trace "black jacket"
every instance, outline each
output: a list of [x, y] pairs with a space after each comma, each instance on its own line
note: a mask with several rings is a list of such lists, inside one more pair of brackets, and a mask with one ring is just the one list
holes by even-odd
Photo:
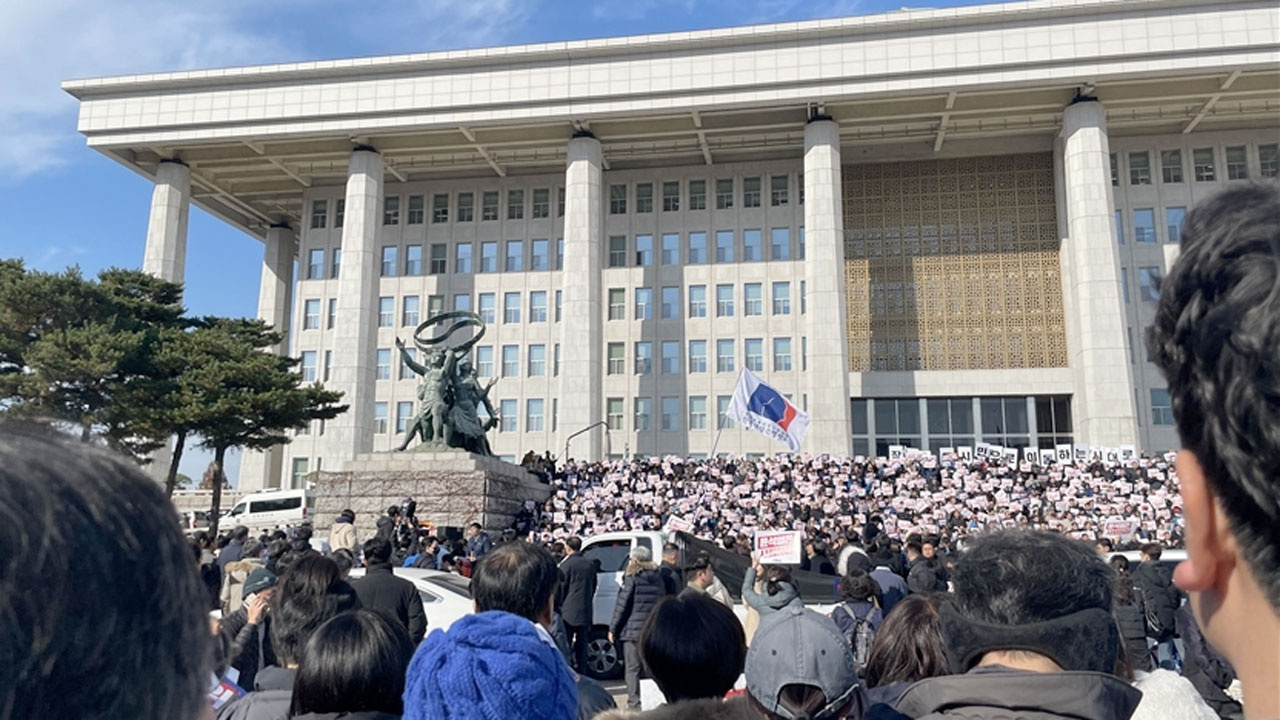
[[389, 563], [375, 563], [368, 566], [364, 577], [352, 580], [350, 584], [354, 588], [363, 608], [379, 612], [388, 618], [398, 622], [408, 631], [411, 641], [416, 645], [423, 639], [428, 625], [420, 596], [413, 583], [394, 576]]
[[1242, 709], [1238, 703], [1223, 691], [1237, 678], [1233, 666], [1211, 646], [1204, 637], [1188, 606], [1182, 606], [1175, 614], [1177, 629], [1183, 640], [1185, 651], [1182, 673], [1211, 708], [1221, 716], [1225, 717], [1232, 712], [1241, 713]]
[[401, 716], [384, 713], [377, 711], [359, 711], [347, 713], [310, 713], [290, 716], [290, 720], [400, 720]]
[[593, 608], [598, 578], [598, 568], [596, 563], [578, 554], [573, 554], [566, 558], [560, 565], [559, 569], [561, 582], [559, 604], [560, 612], [565, 624], [578, 627], [589, 626], [594, 623]]
[[911, 593], [943, 592], [948, 590], [946, 581], [942, 578], [938, 568], [934, 562], [922, 557], [917, 560], [911, 567], [907, 576], [907, 584]]
[[642, 627], [649, 613], [657, 603], [666, 596], [666, 589], [660, 574], [654, 566], [650, 565], [633, 575], [625, 576], [618, 598], [610, 628], [617, 641], [623, 642], [637, 640]]
[[275, 720], [287, 716], [291, 701], [296, 671], [272, 666], [261, 669], [255, 682], [253, 691], [223, 707], [217, 714], [217, 720]]
[[1157, 640], [1166, 640], [1173, 636], [1175, 629], [1175, 614], [1180, 604], [1180, 595], [1173, 585], [1170, 571], [1156, 562], [1142, 562], [1132, 573], [1134, 583], [1142, 591], [1148, 615], [1154, 618], [1156, 627], [1148, 627], [1147, 636]]
[[270, 639], [270, 615], [264, 616], [261, 625], [249, 625], [247, 619], [247, 608], [241, 607], [223, 618], [220, 627], [220, 632], [228, 646], [227, 664], [239, 672], [237, 684], [246, 689], [254, 689], [256, 675], [260, 669], [276, 665], [277, 661]]
[[1115, 620], [1131, 666], [1134, 670], [1151, 671], [1151, 661], [1147, 646], [1146, 635], [1145, 604], [1141, 597], [1140, 591], [1135, 591], [1134, 603], [1127, 605], [1113, 604], [1112, 614]]
[[1007, 720], [1011, 718], [1044, 720], [1060, 718], [1064, 720], [1128, 720], [1142, 697], [1142, 692], [1115, 676], [1092, 672], [1069, 672], [1037, 673], [992, 666], [973, 670], [964, 675], [936, 677], [921, 681], [908, 688], [894, 708], [909, 718], [928, 720], [945, 720], [949, 718], [963, 718], [967, 720]]
[[685, 585], [682, 570], [675, 565], [664, 561], [659, 567], [659, 571], [668, 595], [677, 595], [684, 589]]

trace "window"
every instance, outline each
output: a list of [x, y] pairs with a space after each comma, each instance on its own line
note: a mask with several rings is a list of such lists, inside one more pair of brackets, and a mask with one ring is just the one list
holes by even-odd
[[307, 279], [312, 280], [324, 278], [324, 259], [325, 251], [322, 249], [314, 249], [309, 251], [308, 259]]
[[544, 430], [544, 399], [540, 398], [531, 398], [526, 400], [526, 432], [539, 432]]
[[624, 419], [624, 402], [623, 398], [615, 397], [606, 398], [606, 413], [608, 428], [611, 430], [622, 430]]
[[727, 415], [728, 410], [731, 402], [731, 396], [716, 396], [717, 410], [718, 428], [730, 429], [734, 427], [734, 423]]
[[773, 228], [771, 231], [771, 260], [780, 261], [790, 260], [790, 241], [789, 228]]
[[1118, 244], [1121, 245], [1125, 244], [1124, 234], [1123, 211], [1119, 210], [1115, 210], [1115, 230]]
[[399, 380], [410, 380], [414, 378], [415, 374], [405, 359], [406, 354], [409, 359], [417, 361], [417, 353], [416, 348], [404, 348], [401, 354], [400, 359]]
[[384, 210], [383, 225], [399, 225], [399, 219], [400, 198], [396, 196], [387, 196], [384, 200]]
[[404, 297], [402, 303], [402, 326], [409, 327], [415, 327], [419, 322], [419, 308], [420, 298], [417, 295]]
[[499, 405], [500, 424], [499, 428], [500, 432], [516, 432], [518, 429], [517, 406], [517, 400], [513, 399], [502, 399]]
[[313, 229], [322, 229], [326, 227], [327, 215], [327, 200], [316, 200], [312, 202], [312, 207], [310, 227]]
[[627, 241], [626, 236], [610, 236], [609, 241], [609, 267], [622, 267], [626, 266], [627, 247]]
[[771, 192], [771, 207], [785, 206], [789, 204], [789, 178], [786, 174], [779, 176], [770, 176]]
[[374, 402], [374, 430], [375, 434], [387, 434], [388, 428], [388, 420], [387, 416], [388, 408], [388, 403], [384, 401]]
[[799, 294], [800, 298], [800, 310], [801, 314], [806, 314], [807, 310], [807, 282], [803, 280], [800, 283], [800, 290]]
[[1158, 285], [1160, 278], [1160, 271], [1158, 267], [1140, 267], [1138, 270], [1139, 294], [1142, 301], [1151, 302], [1157, 302], [1159, 297], [1158, 292]]
[[1123, 301], [1126, 305], [1130, 303], [1130, 292], [1128, 282], [1127, 268], [1120, 268], [1121, 276], [1121, 284]]
[[470, 311], [472, 306], [470, 294], [454, 294], [452, 307], [454, 311]]
[[798, 229], [798, 240], [797, 259], [805, 260], [806, 254], [805, 227], [800, 226]]
[[774, 315], [790, 315], [790, 282], [774, 282], [772, 285], [772, 311]]
[[[410, 245], [406, 247], [405, 262], [405, 269], [404, 274], [407, 276], [416, 276], [422, 274], [422, 245]], [[432, 250], [432, 255], [434, 260], [435, 250], [433, 245]], [[445, 249], [441, 246], [442, 251]]]
[[625, 374], [625, 355], [624, 344], [619, 342], [613, 342], [607, 344], [607, 374], [612, 375], [620, 375]]
[[1179, 183], [1183, 182], [1183, 175], [1181, 149], [1174, 149], [1172, 150], [1162, 150], [1160, 156], [1161, 161], [1162, 181], [1165, 183]]
[[455, 251], [455, 273], [462, 274], [468, 274], [472, 272], [472, 247], [471, 243], [461, 243], [456, 246]]
[[335, 201], [334, 228], [342, 228], [344, 223], [345, 209], [345, 198], [340, 198]]
[[665, 431], [678, 431], [680, 427], [679, 419], [681, 414], [680, 399], [678, 396], [665, 396], [660, 399], [661, 405], [661, 429]]
[[788, 337], [774, 338], [773, 343], [773, 370], [776, 372], [792, 370], [792, 340]]
[[498, 243], [495, 241], [481, 242], [480, 273], [490, 273], [497, 272], [498, 266]]
[[678, 233], [666, 233], [661, 236], [662, 247], [661, 252], [661, 263], [664, 265], [678, 265], [680, 262], [680, 238]]
[[734, 290], [733, 285], [725, 284], [716, 285], [717, 317], [732, 317], [734, 314]]
[[549, 248], [547, 239], [531, 239], [530, 271], [545, 271], [549, 269]]
[[[802, 336], [801, 341], [801, 356], [802, 364], [801, 371], [807, 371], [807, 337]], [[806, 411], [807, 409], [807, 395], [806, 397]]]
[[1146, 151], [1130, 152], [1128, 157], [1130, 178], [1130, 185], [1150, 185], [1151, 181], [1149, 153]]
[[761, 372], [764, 370], [763, 355], [763, 340], [758, 338], [749, 338], [744, 340], [744, 357], [745, 355], [744, 367], [755, 372]]
[[608, 320], [623, 320], [626, 318], [625, 307], [625, 289], [619, 288], [610, 288], [608, 292]]
[[556, 243], [556, 247], [555, 270], [562, 270], [564, 261], [564, 238], [557, 238]]
[[519, 292], [508, 292], [504, 294], [503, 308], [504, 312], [504, 324], [512, 324], [520, 322], [520, 309], [521, 301]]
[[638, 397], [634, 399], [634, 429], [638, 431], [646, 431], [650, 429], [650, 419], [652, 411], [651, 404], [651, 398]]
[[634, 344], [634, 356], [635, 360], [634, 373], [640, 375], [646, 375], [651, 373], [652, 369], [652, 341], [639, 341]]
[[518, 377], [520, 373], [519, 350], [519, 345], [503, 345], [501, 349], [502, 359], [502, 377]]
[[304, 317], [303, 330], [319, 329], [320, 321], [320, 299], [308, 299], [304, 301]]
[[484, 322], [488, 324], [494, 323], [496, 319], [496, 297], [494, 293], [480, 293], [478, 297], [478, 302], [479, 314]]
[[[899, 444], [918, 447], [921, 428], [919, 400], [913, 398], [896, 400], [890, 399], [878, 399], [874, 400], [877, 437], [877, 455], [887, 455], [887, 444]], [[884, 452], [879, 452], [882, 444]], [[998, 403], [997, 408], [1003, 407]], [[1025, 400], [1023, 400], [1025, 414]]]
[[704, 430], [707, 426], [707, 400], [706, 396], [689, 396], [689, 430]]
[[635, 265], [643, 267], [652, 265], [653, 239], [652, 235], [636, 235]]
[[336, 322], [337, 298], [332, 298], [328, 301], [326, 325], [327, 329], [334, 329]]
[[761, 178], [757, 176], [755, 177], [745, 177], [743, 180], [743, 207], [747, 208], [760, 207], [761, 201]]
[[523, 241], [517, 240], [507, 241], [504, 267], [504, 271], [509, 272], [519, 272], [523, 271], [523, 261], [524, 257], [523, 248]]
[[1135, 355], [1133, 329], [1132, 327], [1126, 327], [1127, 335], [1127, 349], [1131, 365], [1136, 363]]
[[743, 233], [743, 251], [742, 258], [744, 262], [759, 262], [762, 258], [762, 236], [761, 231], [757, 229], [745, 230]]
[[1280, 144], [1263, 144], [1258, 147], [1260, 166], [1260, 175], [1265, 178], [1273, 178], [1277, 177], [1278, 162], [1278, 156], [1280, 156]]
[[688, 264], [705, 264], [707, 261], [707, 238], [705, 232], [691, 232], [688, 236]]
[[[926, 406], [930, 447], [935, 449], [943, 446], [972, 445], [974, 433], [973, 420], [973, 405], [972, 398], [931, 398], [926, 401]], [[861, 431], [865, 433], [866, 413], [863, 407], [860, 419]]]
[[[420, 195], [410, 195], [408, 200], [407, 224], [416, 225], [423, 224], [424, 220], [424, 196]], [[439, 207], [439, 198], [444, 197], [444, 201], [446, 206], [444, 219], [432, 220], [435, 222], [447, 222], [447, 196], [436, 195], [436, 203]]]
[[694, 318], [707, 317], [706, 285], [691, 285], [688, 290], [689, 300], [689, 317]]
[[717, 263], [730, 263], [734, 262], [734, 250], [735, 242], [734, 231], [728, 230], [724, 230], [716, 232], [716, 255], [715, 259]]
[[664, 286], [661, 291], [661, 317], [664, 319], [674, 319], [679, 317], [680, 299], [679, 295], [680, 291], [678, 286]]
[[627, 186], [623, 184], [610, 185], [609, 191], [610, 203], [610, 215], [626, 214], [627, 210]]
[[381, 276], [386, 277], [395, 277], [397, 273], [397, 246], [383, 246], [381, 252]]
[[413, 402], [397, 402], [396, 411], [396, 434], [404, 434], [407, 430], [410, 423], [413, 417]]
[[444, 295], [429, 295], [427, 299], [427, 313], [429, 317], [433, 317], [444, 312]]
[[561, 355], [560, 350], [560, 343], [553, 344], [553, 375], [559, 376], [560, 372], [560, 359]]
[[1247, 179], [1248, 175], [1246, 146], [1232, 146], [1225, 148], [1227, 173], [1228, 180]]
[[394, 298], [389, 296], [379, 297], [379, 314], [378, 327], [392, 327], [394, 324]]
[[1112, 152], [1109, 156], [1110, 165], [1111, 183], [1114, 187], [1119, 185], [1119, 170], [1117, 153]]
[[303, 382], [312, 382], [316, 381], [317, 375], [317, 355], [316, 351], [303, 351], [301, 354], [300, 371]]
[[689, 340], [688, 373], [705, 373], [707, 370], [707, 344], [705, 340]]
[[706, 210], [706, 180], [691, 180], [689, 183], [689, 210]]
[[664, 212], [675, 212], [680, 210], [680, 184], [677, 180], [676, 182], [662, 182], [662, 200]]
[[1186, 213], [1185, 207], [1168, 207], [1165, 212], [1166, 218], [1167, 242], [1172, 243], [1179, 243]]
[[508, 190], [507, 207], [507, 219], [512, 220], [524, 219], [524, 192], [522, 189]]
[[680, 374], [680, 343], [677, 341], [662, 341], [661, 346], [661, 370], [662, 374]]
[[558, 323], [561, 322], [562, 310], [562, 290], [555, 290], [554, 299], [555, 306], [554, 311], [554, 321]]
[[651, 213], [653, 210], [653, 187], [652, 183], [638, 183], [636, 186], [636, 213]]
[[1161, 389], [1153, 388], [1149, 390], [1152, 409], [1152, 424], [1158, 426], [1171, 426], [1174, 424], [1169, 393], [1167, 389]]
[[341, 254], [341, 249], [334, 249], [332, 252], [332, 258], [330, 274], [330, 279], [335, 279], [339, 278]]
[[635, 302], [635, 310], [634, 319], [639, 320], [648, 320], [652, 319], [652, 288], [637, 288], [634, 290]]
[[376, 352], [375, 376], [377, 380], [391, 380], [391, 350], [386, 348], [378, 348]]
[[732, 178], [716, 179], [716, 209], [729, 209], [734, 207], [734, 181]]
[[547, 295], [546, 291], [531, 291], [529, 295], [529, 323], [545, 323], [547, 320]]
[[532, 218], [550, 218], [550, 192], [549, 188], [536, 188], [533, 190], [532, 213]]
[[759, 283], [746, 283], [744, 286], [744, 316], [759, 316], [763, 314], [763, 300], [762, 285]]
[[1201, 148], [1193, 150], [1193, 158], [1194, 174], [1196, 182], [1213, 182], [1216, 178], [1214, 152], [1212, 148]]
[[1156, 243], [1154, 212], [1152, 208], [1134, 209], [1134, 230], [1135, 242], [1140, 243]]
[[528, 377], [538, 377], [545, 376], [546, 372], [546, 349], [544, 344], [533, 344], [528, 347]]
[[476, 349], [476, 372], [479, 377], [483, 377], [490, 378], [494, 376], [494, 351], [493, 346], [478, 346]]
[[472, 222], [474, 219], [474, 194], [470, 192], [459, 193], [458, 197], [457, 222]]
[[493, 221], [498, 219], [499, 215], [499, 193], [496, 191], [487, 191], [482, 193], [481, 204], [481, 221]]

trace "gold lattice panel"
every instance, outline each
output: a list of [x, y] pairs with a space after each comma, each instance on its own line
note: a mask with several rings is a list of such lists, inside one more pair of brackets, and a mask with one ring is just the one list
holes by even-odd
[[1051, 153], [1030, 154], [847, 166], [843, 168], [847, 305], [851, 369], [857, 371], [990, 369], [1066, 367], [1067, 359]]

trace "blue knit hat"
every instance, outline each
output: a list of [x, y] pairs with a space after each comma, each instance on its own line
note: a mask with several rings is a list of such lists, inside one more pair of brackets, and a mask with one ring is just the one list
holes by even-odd
[[566, 663], [554, 648], [542, 640], [530, 620], [497, 610], [462, 617], [447, 630], [434, 630], [418, 648], [407, 671], [403, 720], [491, 720], [510, 718], [529, 720], [575, 720], [577, 716], [576, 683]]

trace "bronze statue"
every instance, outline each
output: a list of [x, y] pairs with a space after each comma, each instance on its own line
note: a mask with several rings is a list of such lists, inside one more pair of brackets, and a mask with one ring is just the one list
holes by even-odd
[[[483, 320], [475, 312], [455, 311], [434, 316], [419, 324], [414, 333], [415, 346], [423, 353], [421, 364], [409, 353], [403, 341], [397, 338], [396, 345], [406, 366], [421, 378], [418, 388], [419, 410], [406, 432], [406, 437], [397, 450], [402, 452], [418, 437], [425, 444], [465, 450], [476, 454], [492, 456], [485, 434], [499, 423], [498, 414], [488, 396], [496, 378], [482, 388], [468, 357], [472, 348], [485, 332]], [[478, 327], [479, 331], [471, 338], [452, 348], [440, 347], [455, 331], [468, 326]], [[423, 337], [424, 330], [449, 320], [456, 322], [437, 337]], [[480, 419], [478, 410], [483, 405], [489, 417], [484, 423]]]

